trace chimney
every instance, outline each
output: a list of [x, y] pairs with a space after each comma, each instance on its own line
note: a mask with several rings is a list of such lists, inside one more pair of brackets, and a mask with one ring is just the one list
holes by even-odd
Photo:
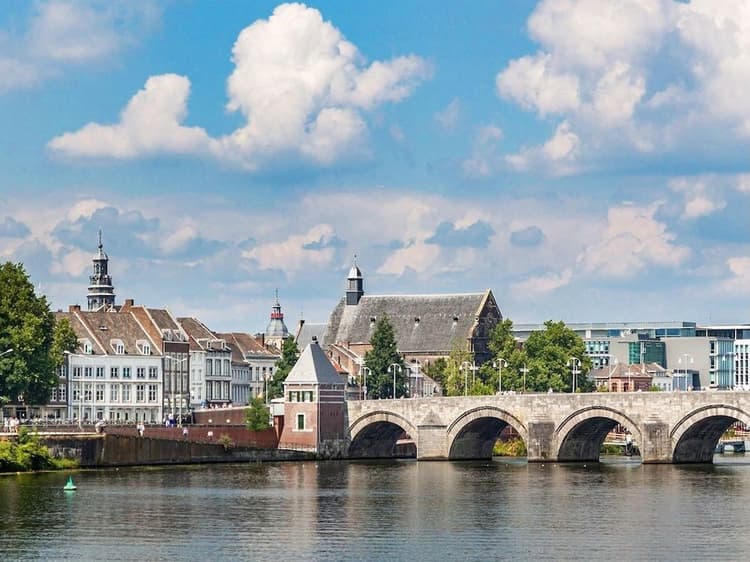
[[134, 306], [134, 299], [130, 298], [129, 299], [125, 299], [124, 303], [121, 308], [121, 311], [126, 311]]
[[81, 308], [80, 305], [76, 304], [77, 305], [70, 305], [69, 308], [69, 313], [81, 312]]

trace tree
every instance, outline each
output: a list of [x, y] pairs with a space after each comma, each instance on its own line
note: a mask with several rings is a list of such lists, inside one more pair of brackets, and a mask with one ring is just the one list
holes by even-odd
[[56, 322], [53, 334], [53, 339], [50, 354], [52, 363], [54, 368], [59, 368], [65, 361], [65, 352], [74, 352], [78, 344], [77, 336], [70, 323], [67, 318], [62, 318]]
[[0, 357], [0, 402], [11, 402], [22, 396], [26, 404], [39, 404], [48, 402], [52, 389], [58, 384], [51, 351], [55, 321], [45, 297], [35, 295], [33, 285], [25, 272], [24, 265], [7, 262], [0, 267], [0, 342], [0, 352], [13, 348], [13, 352]]
[[273, 377], [269, 382], [268, 387], [268, 398], [282, 397], [284, 391], [283, 384], [289, 373], [297, 362], [300, 353], [298, 347], [294, 338], [290, 337], [284, 340], [282, 347], [282, 354], [279, 360], [275, 364], [275, 369]]
[[471, 372], [465, 372], [461, 370], [461, 365], [465, 362], [471, 362], [471, 354], [460, 341], [454, 341], [451, 352], [446, 362], [445, 381], [444, 391], [447, 396], [462, 396], [469, 393], [469, 385], [472, 380]]
[[586, 352], [583, 339], [561, 321], [547, 320], [545, 324], [545, 330], [532, 332], [525, 343], [524, 350], [527, 357], [529, 372], [527, 383], [527, 389], [535, 391], [545, 391], [549, 389], [559, 392], [571, 392], [573, 382], [572, 365], [573, 357], [581, 361], [576, 379], [577, 383], [576, 391], [593, 391], [594, 385], [585, 375], [591, 370], [591, 361]]
[[269, 409], [261, 398], [257, 397], [253, 397], [249, 407], [246, 411], [246, 424], [248, 429], [252, 431], [262, 431], [270, 427], [269, 416]]
[[447, 368], [448, 364], [446, 358], [440, 357], [431, 363], [426, 365], [423, 370], [424, 374], [440, 385], [443, 395], [446, 393], [446, 388]]
[[403, 396], [405, 392], [406, 371], [402, 357], [398, 352], [393, 328], [387, 316], [383, 316], [377, 322], [370, 341], [372, 349], [365, 354], [365, 364], [370, 370], [367, 381], [367, 392], [369, 398], [393, 398], [393, 382], [394, 370], [390, 366], [395, 363], [401, 369], [395, 369], [395, 375], [396, 397]]

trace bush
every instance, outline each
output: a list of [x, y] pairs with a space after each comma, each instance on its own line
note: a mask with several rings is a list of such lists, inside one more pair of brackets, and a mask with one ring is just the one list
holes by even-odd
[[20, 428], [17, 441], [0, 441], [0, 472], [23, 472], [33, 470], [68, 469], [77, 466], [78, 462], [68, 459], [56, 459], [51, 456], [48, 448], [41, 443], [37, 435], [30, 433], [27, 428]]
[[235, 444], [231, 438], [228, 434], [221, 434], [218, 440], [219, 443], [223, 446], [225, 451], [228, 452], [234, 448]]
[[519, 438], [514, 438], [506, 441], [502, 441], [498, 440], [495, 444], [493, 450], [493, 455], [498, 456], [521, 457], [527, 456], [527, 451], [526, 446], [523, 440]]

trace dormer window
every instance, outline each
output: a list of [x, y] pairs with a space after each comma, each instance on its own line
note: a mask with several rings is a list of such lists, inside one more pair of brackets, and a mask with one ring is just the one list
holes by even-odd
[[414, 319], [414, 323], [415, 327], [418, 327], [420, 322], [420, 317], [416, 316]]
[[374, 328], [375, 325], [377, 320], [376, 316], [371, 316], [370, 319], [370, 328]]
[[87, 339], [81, 339], [83, 340], [79, 340], [79, 346], [81, 347], [83, 354], [93, 354], [93, 347], [91, 341]]
[[124, 342], [120, 339], [110, 339], [110, 345], [115, 354], [120, 355], [125, 354], [125, 347]]
[[151, 354], [150, 343], [146, 340], [137, 340], [136, 345], [141, 355], [149, 355]]

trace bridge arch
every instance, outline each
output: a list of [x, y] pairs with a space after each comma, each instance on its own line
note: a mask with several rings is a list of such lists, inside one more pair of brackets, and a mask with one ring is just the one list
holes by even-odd
[[631, 432], [634, 442], [642, 447], [643, 443], [640, 426], [635, 420], [618, 410], [604, 406], [591, 406], [575, 411], [560, 423], [555, 431], [555, 441], [557, 445], [557, 460], [561, 462], [575, 461], [598, 462], [601, 448], [608, 433], [619, 424], [624, 426]]
[[670, 434], [672, 449], [672, 463], [712, 463], [715, 448], [721, 436], [736, 420], [750, 426], [750, 414], [744, 410], [734, 406], [723, 404], [702, 406], [692, 411], [679, 420], [674, 426]]
[[524, 443], [528, 444], [528, 431], [526, 427], [517, 417], [498, 407], [488, 406], [482, 406], [464, 412], [449, 425], [447, 429], [448, 458], [453, 460], [458, 459], [491, 459], [494, 445], [501, 431], [507, 426], [511, 426], [520, 436]]
[[414, 446], [418, 448], [418, 435], [417, 428], [406, 418], [396, 413], [383, 410], [366, 413], [350, 424], [349, 429], [350, 444], [348, 453], [350, 458], [391, 458], [396, 456], [396, 444], [405, 432], [414, 441]]

